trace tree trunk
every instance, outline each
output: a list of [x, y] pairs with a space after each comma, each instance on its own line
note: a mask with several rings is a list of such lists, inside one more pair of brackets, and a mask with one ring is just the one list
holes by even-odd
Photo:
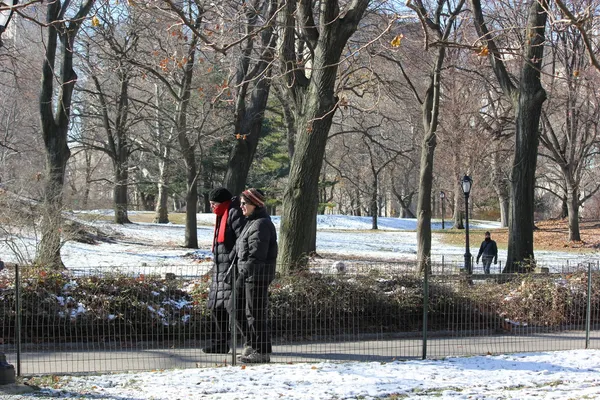
[[[259, 51], [260, 57], [253, 68], [249, 69], [253, 48], [254, 38], [249, 38], [245, 47], [242, 52], [240, 61], [238, 65], [236, 85], [239, 89], [235, 112], [235, 133], [237, 140], [231, 152], [223, 185], [236, 195], [244, 190], [249, 172], [260, 138], [264, 116], [271, 87], [271, 72], [274, 56], [274, 51], [277, 36], [273, 34], [273, 24], [269, 24], [262, 31]], [[247, 23], [248, 35], [256, 28], [259, 21], [257, 12], [247, 14]], [[277, 9], [277, 1], [269, 0], [264, 20], [268, 21], [272, 19]], [[246, 94], [250, 84], [254, 85], [246, 105]]]
[[125, 156], [126, 151], [120, 154], [122, 159], [114, 161], [114, 170], [115, 180], [113, 192], [114, 210], [114, 223], [121, 224], [131, 223], [128, 217], [128, 162]]
[[56, 131], [48, 133], [57, 139], [46, 145], [47, 159], [46, 168], [47, 172], [45, 188], [41, 232], [42, 236], [36, 257], [36, 265], [59, 268], [65, 267], [60, 257], [62, 218], [62, 202], [65, 172], [67, 163], [70, 156], [70, 151], [66, 143], [66, 129], [63, 134]]
[[308, 109], [306, 115], [296, 119], [299, 123], [299, 133], [294, 157], [292, 161], [287, 186], [284, 193], [281, 220], [280, 248], [279, 263], [284, 270], [304, 267], [307, 261], [307, 257], [314, 249], [313, 245], [316, 235], [314, 231], [318, 207], [318, 186], [320, 171], [322, 165], [326, 142], [332, 119], [336, 102], [333, 96], [333, 90], [329, 94], [329, 102], [325, 96], [320, 96], [310, 88], [313, 93], [307, 100]]
[[195, 158], [192, 150], [191, 154], [184, 154], [186, 169], [186, 181], [187, 185], [186, 200], [186, 212], [185, 235], [185, 240], [184, 247], [189, 248], [198, 248], [197, 227], [197, 204], [198, 200], [197, 183], [197, 174]]
[[430, 261], [431, 253], [431, 196], [433, 177], [433, 163], [436, 144], [436, 137], [435, 130], [430, 130], [423, 140], [421, 150], [418, 200], [417, 207], [417, 259], [419, 271], [422, 273], [426, 270], [430, 270], [431, 265]]
[[[36, 257], [36, 264], [56, 268], [64, 267], [60, 255], [61, 240], [62, 200], [65, 170], [70, 154], [67, 137], [69, 125], [73, 90], [78, 77], [73, 69], [73, 44], [77, 33], [85, 16], [86, 17], [95, 1], [89, 0], [82, 4], [73, 20], [67, 21], [61, 15], [62, 4], [59, 0], [47, 3], [48, 37], [45, 46], [45, 59], [43, 63], [39, 105], [40, 109], [41, 127], [46, 153], [46, 165], [47, 171], [44, 198], [44, 210], [42, 220], [41, 232], [42, 236]], [[62, 56], [60, 73], [55, 75], [55, 64], [59, 41], [60, 36], [60, 51]], [[59, 86], [58, 94], [54, 92], [54, 84], [55, 80]]]
[[159, 164], [158, 196], [156, 205], [154, 222], [164, 224], [169, 223], [168, 210], [168, 199], [169, 195], [168, 190], [168, 174], [167, 170], [168, 166], [166, 159], [160, 159]]
[[[437, 130], [440, 107], [442, 69], [446, 53], [446, 45], [438, 45], [430, 75], [429, 82], [422, 104], [422, 120], [424, 131], [424, 136], [421, 147], [420, 171], [419, 176], [419, 191], [417, 205], [417, 260], [420, 273], [431, 272], [431, 226], [432, 210], [431, 201], [432, 193], [434, 156], [437, 143]], [[445, 43], [454, 27], [453, 22], [462, 8], [464, 1], [460, 0], [454, 5], [454, 9], [446, 13], [444, 9], [444, 4], [451, 8], [450, 2], [437, 1], [437, 10], [429, 12], [420, 5], [406, 5], [418, 13], [421, 19], [430, 21], [429, 26], [434, 28], [435, 35], [440, 43]], [[448, 18], [442, 23], [438, 19], [443, 14]]]
[[90, 195], [91, 187], [91, 183], [93, 171], [91, 166], [92, 156], [92, 152], [84, 149], [85, 161], [85, 183], [82, 202], [83, 209], [87, 209], [88, 207]]
[[508, 226], [509, 198], [509, 190], [507, 181], [500, 167], [501, 163], [499, 148], [492, 154], [492, 176], [493, 186], [498, 197], [500, 213], [500, 224], [503, 229]]
[[[318, 208], [318, 185], [327, 139], [338, 100], [334, 92], [340, 58], [348, 40], [355, 31], [368, 5], [368, 0], [355, 0], [341, 17], [338, 1], [319, 2], [319, 26], [315, 26], [313, 15], [313, 5], [305, 2], [284, 2], [281, 6], [280, 20], [283, 24], [281, 35], [281, 56], [284, 64], [288, 98], [293, 102], [296, 125], [298, 132], [287, 185], [284, 191], [280, 233], [280, 249], [278, 263], [285, 273], [291, 269], [305, 267], [308, 260], [307, 256], [313, 251], [316, 238], [316, 219]], [[310, 62], [310, 75], [305, 74], [306, 62], [301, 67], [298, 62], [304, 55], [297, 54], [297, 37], [296, 26], [309, 34], [306, 38], [311, 44], [313, 50]]]
[[169, 223], [168, 211], [169, 183], [169, 165], [171, 153], [171, 142], [172, 136], [170, 132], [166, 143], [162, 143], [161, 139], [165, 130], [161, 121], [160, 111], [161, 107], [161, 94], [157, 85], [155, 85], [155, 99], [156, 111], [155, 115], [156, 121], [156, 142], [158, 147], [159, 157], [158, 165], [159, 171], [157, 190], [158, 193], [156, 205], [154, 222], [164, 224]]
[[[177, 136], [185, 164], [186, 172], [186, 183], [187, 187], [186, 196], [186, 215], [184, 247], [189, 248], [198, 248], [197, 231], [197, 204], [198, 200], [197, 183], [198, 176], [195, 155], [195, 144], [189, 140], [187, 133], [187, 110], [191, 95], [191, 86], [194, 69], [196, 47], [198, 43], [198, 36], [194, 34], [190, 43], [184, 70], [184, 75], [181, 83], [177, 108], [176, 121]], [[200, 18], [196, 22], [197, 27], [199, 26]]]
[[535, 173], [538, 150], [541, 109], [547, 95], [541, 85], [541, 71], [544, 52], [545, 32], [548, 5], [546, 0], [532, 0], [530, 3], [524, 44], [523, 61], [518, 89], [513, 83], [493, 38], [484, 21], [480, 0], [471, 0], [476, 29], [483, 43], [487, 44], [488, 58], [493, 68], [499, 83], [507, 97], [513, 102], [516, 115], [516, 137], [511, 176], [508, 250], [504, 273], [525, 272], [533, 265], [534, 195]]
[[240, 134], [233, 148], [229, 159], [228, 166], [223, 185], [236, 195], [242, 192], [245, 188], [248, 175], [260, 138], [264, 116], [270, 89], [270, 77], [266, 76], [261, 81], [256, 84], [250, 99], [250, 106], [245, 111], [239, 126], [236, 126], [236, 131]]
[[379, 211], [378, 202], [378, 180], [376, 174], [372, 183], [371, 202], [370, 206], [371, 210], [372, 224], [372, 230], [378, 230], [378, 215]]
[[568, 210], [569, 232], [569, 241], [581, 241], [579, 222], [579, 195], [577, 187], [571, 182], [567, 182], [567, 204]]
[[545, 2], [532, 1], [526, 34], [528, 39], [526, 47], [526, 60], [521, 73], [517, 104], [516, 133], [515, 154], [511, 176], [511, 197], [509, 227], [508, 252], [506, 266], [503, 272], [521, 272], [530, 268], [534, 258], [533, 241], [534, 219], [534, 200], [535, 176], [538, 150], [540, 121], [542, 106], [547, 96], [541, 85], [541, 63], [543, 56], [547, 15]]

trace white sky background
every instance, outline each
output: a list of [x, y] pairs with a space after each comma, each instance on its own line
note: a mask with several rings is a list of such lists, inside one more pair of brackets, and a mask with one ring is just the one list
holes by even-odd
[[[154, 399], [158, 400], [193, 399], [381, 399], [389, 398], [426, 399], [505, 399], [533, 400], [594, 399], [600, 398], [600, 350], [576, 350], [570, 351], [470, 357], [383, 363], [378, 362], [273, 364], [172, 370], [95, 376], [62, 377], [53, 383], [54, 389], [45, 389], [34, 398], [71, 398], [129, 400]], [[0, 388], [0, 398], [7, 400], [24, 399], [33, 397], [3, 395]]]
[[[434, 399], [547, 399], [600, 398], [600, 350], [579, 350], [575, 351], [455, 358], [438, 361], [428, 360], [385, 363], [337, 363], [271, 364], [245, 367], [237, 366], [79, 377], [61, 377], [55, 389], [35, 394], [35, 398], [63, 398], [67, 397], [123, 400], [160, 399], [365, 399], [386, 398], [395, 394], [403, 398]], [[62, 252], [64, 262], [69, 269], [119, 266], [143, 273], [172, 271], [181, 273], [198, 274], [211, 268], [211, 262], [201, 263], [184, 255], [191, 250], [182, 248], [184, 229], [183, 225], [134, 224], [119, 226], [105, 222], [96, 222], [103, 230], [122, 233], [116, 242], [92, 245], [67, 243]], [[381, 231], [370, 231], [371, 221], [368, 217], [327, 216], [319, 216], [317, 246], [319, 253], [352, 256], [372, 256], [382, 260], [416, 259], [416, 219], [379, 218]], [[200, 213], [198, 231], [200, 254], [209, 255], [213, 229], [214, 215]], [[433, 258], [443, 255], [461, 260], [465, 248], [439, 244], [434, 233]], [[577, 256], [562, 252], [536, 252], [538, 259], [548, 257], [575, 260]], [[0, 256], [6, 261], [14, 261], [15, 257], [5, 242], [0, 248]], [[499, 224], [472, 220], [471, 227], [493, 230]], [[471, 238], [471, 252], [476, 256], [482, 234], [477, 231]], [[0, 400], [24, 399], [33, 397], [4, 394], [0, 386]], [[579, 256], [579, 261], [596, 259], [595, 255]], [[33, 246], [33, 238], [22, 240], [22, 245]], [[436, 222], [433, 229], [441, 229], [440, 223]], [[507, 256], [501, 250], [500, 260]], [[274, 217], [277, 227], [280, 220]]]

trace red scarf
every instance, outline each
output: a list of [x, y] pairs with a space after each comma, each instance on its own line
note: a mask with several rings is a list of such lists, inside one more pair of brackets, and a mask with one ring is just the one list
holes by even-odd
[[229, 207], [231, 203], [231, 199], [221, 203], [214, 208], [213, 212], [217, 215], [217, 219], [215, 225], [215, 229], [213, 239], [213, 243], [212, 250], [214, 253], [214, 243], [215, 245], [214, 237], [218, 238], [217, 239], [217, 243], [224, 243], [227, 224]]

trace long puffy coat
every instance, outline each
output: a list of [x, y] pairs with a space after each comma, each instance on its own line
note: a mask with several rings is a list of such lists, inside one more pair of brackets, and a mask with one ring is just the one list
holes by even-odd
[[[234, 196], [229, 207], [226, 227], [225, 240], [223, 243], [217, 243], [217, 234], [213, 239], [213, 259], [212, 280], [210, 286], [207, 307], [211, 309], [222, 307], [228, 302], [231, 295], [232, 286], [230, 280], [226, 275], [231, 272], [229, 269], [235, 256], [235, 244], [244, 227], [246, 220], [240, 208], [240, 199]], [[217, 217], [216, 226], [220, 227], [220, 219]]]
[[261, 281], [271, 282], [275, 276], [277, 253], [278, 253], [277, 236], [275, 228], [265, 207], [255, 209], [252, 214], [247, 217], [246, 225], [236, 243], [238, 273], [243, 275], [246, 281], [252, 282]]

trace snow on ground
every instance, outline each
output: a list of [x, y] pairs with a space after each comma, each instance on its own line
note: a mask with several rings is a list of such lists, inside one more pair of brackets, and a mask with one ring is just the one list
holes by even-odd
[[[106, 232], [115, 234], [115, 240], [91, 245], [75, 242], [67, 242], [62, 250], [63, 261], [68, 268], [74, 270], [83, 269], [113, 270], [117, 268], [122, 272], [163, 274], [169, 272], [187, 276], [202, 275], [210, 269], [210, 262], [199, 262], [198, 258], [209, 257], [215, 216], [211, 214], [198, 214], [198, 238], [200, 250], [194, 253], [195, 257], [185, 256], [192, 251], [181, 247], [184, 237], [184, 226], [176, 224], [135, 223], [120, 226], [106, 221], [95, 221], [94, 225]], [[318, 219], [317, 252], [327, 258], [390, 261], [415, 261], [417, 252], [416, 219], [388, 218], [382, 217], [378, 219], [379, 230], [371, 230], [371, 218], [336, 215], [319, 215]], [[20, 238], [19, 243], [0, 242], [0, 259], [11, 262], [24, 262], [16, 257], [16, 253], [30, 259], [35, 254], [35, 238]], [[441, 244], [434, 231], [432, 243], [432, 261], [463, 265], [465, 247]], [[581, 255], [565, 252], [538, 251], [535, 256], [540, 265], [563, 265], [594, 260], [597, 254]], [[473, 229], [494, 229], [500, 227], [498, 222], [472, 220], [469, 225]], [[482, 237], [481, 231], [472, 233], [470, 252], [476, 257]], [[498, 270], [506, 260], [506, 250], [500, 250]], [[432, 229], [441, 229], [441, 221], [433, 220]], [[113, 212], [104, 210], [96, 210], [89, 213], [108, 214]], [[273, 222], [279, 228], [280, 218], [274, 215]]]
[[[417, 360], [401, 362], [339, 363], [272, 364], [249, 366], [234, 366], [92, 376], [55, 377], [51, 387], [35, 393], [35, 398], [69, 397], [123, 400], [168, 399], [360, 399], [398, 398], [417, 399], [585, 399], [600, 398], [600, 350], [576, 350], [569, 351], [452, 358], [441, 360]], [[18, 400], [26, 397], [6, 395], [5, 400]]]

